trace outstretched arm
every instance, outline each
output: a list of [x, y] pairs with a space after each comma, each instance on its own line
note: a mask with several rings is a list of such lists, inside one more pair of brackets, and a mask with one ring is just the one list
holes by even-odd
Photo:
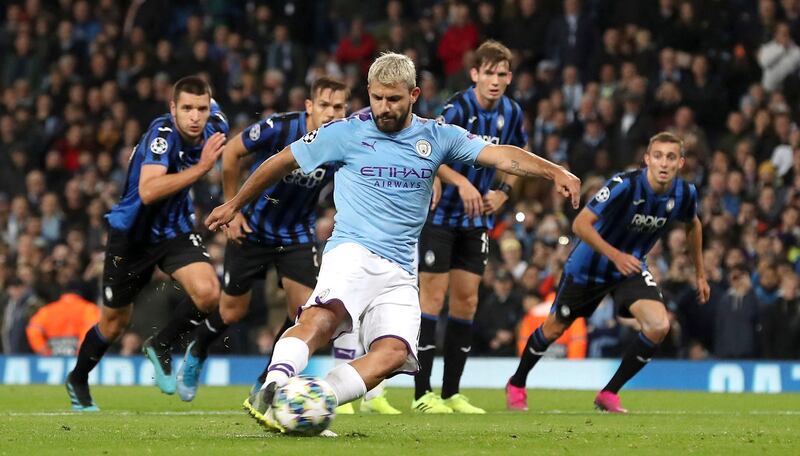
[[578, 178], [561, 166], [544, 159], [515, 146], [507, 145], [488, 145], [482, 149], [477, 158], [476, 162], [483, 166], [491, 166], [501, 171], [521, 177], [541, 177], [553, 180], [559, 193], [571, 199], [573, 207], [578, 209], [580, 201], [580, 188], [581, 182]]
[[280, 179], [299, 167], [289, 146], [288, 146], [281, 151], [263, 162], [250, 176], [236, 195], [224, 204], [214, 209], [205, 222], [211, 231], [230, 222], [243, 206], [259, 195], [266, 189], [275, 184]]
[[690, 252], [696, 271], [696, 283], [699, 302], [705, 304], [710, 297], [710, 289], [705, 274], [702, 246], [702, 224], [696, 215], [693, 220], [686, 225], [686, 231]]

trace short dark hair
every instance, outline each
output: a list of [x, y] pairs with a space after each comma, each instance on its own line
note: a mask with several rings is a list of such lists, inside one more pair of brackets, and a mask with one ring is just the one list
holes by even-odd
[[684, 143], [682, 138], [673, 133], [664, 131], [657, 134], [651, 137], [648, 144], [647, 151], [649, 153], [651, 147], [655, 142], [670, 143], [678, 144], [681, 156], [685, 156]]
[[208, 95], [211, 99], [212, 95], [212, 91], [210, 86], [206, 80], [198, 76], [187, 76], [180, 79], [173, 85], [173, 102], [177, 102], [180, 94], [184, 92], [196, 95]]
[[509, 66], [511, 64], [512, 56], [510, 49], [501, 43], [495, 40], [487, 40], [481, 44], [475, 52], [472, 68], [479, 70], [485, 64], [492, 66], [494, 66], [504, 61], [509, 62]]
[[350, 90], [344, 82], [336, 78], [328, 76], [322, 76], [316, 79], [315, 79], [311, 86], [311, 90], [310, 99], [315, 99], [318, 94], [325, 90], [329, 89], [334, 92], [337, 91], [343, 91], [345, 95], [346, 100], [350, 98]]

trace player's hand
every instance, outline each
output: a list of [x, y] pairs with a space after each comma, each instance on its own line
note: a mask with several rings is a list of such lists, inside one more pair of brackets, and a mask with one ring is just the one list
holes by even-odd
[[437, 176], [435, 176], [432, 186], [432, 197], [431, 201], [430, 210], [431, 211], [435, 210], [441, 198], [442, 190], [441, 179]]
[[225, 225], [229, 224], [239, 212], [231, 200], [220, 206], [216, 207], [206, 219], [205, 224], [209, 230], [214, 231]]
[[203, 147], [198, 164], [208, 171], [212, 169], [216, 162], [223, 152], [226, 139], [225, 134], [218, 132], [210, 136]]
[[229, 240], [237, 244], [241, 244], [246, 235], [253, 232], [247, 221], [247, 220], [241, 212], [237, 212], [234, 216], [233, 220], [225, 226], [223, 226], [223, 230]]
[[459, 195], [463, 202], [466, 215], [470, 217], [475, 217], [480, 216], [483, 212], [483, 198], [479, 191], [470, 183], [467, 182], [458, 186]]
[[497, 190], [490, 190], [483, 198], [484, 210], [486, 214], [492, 214], [497, 212], [505, 203], [508, 199], [508, 196], [505, 192]]
[[562, 167], [559, 167], [553, 178], [557, 190], [561, 195], [570, 199], [574, 209], [578, 209], [580, 203], [581, 187], [581, 180], [576, 176]]
[[628, 276], [641, 273], [641, 261], [634, 256], [620, 251], [610, 259], [621, 273], [625, 276]]
[[710, 288], [708, 283], [705, 277], [698, 277], [696, 280], [697, 291], [700, 304], [704, 304], [707, 303], [710, 297]]

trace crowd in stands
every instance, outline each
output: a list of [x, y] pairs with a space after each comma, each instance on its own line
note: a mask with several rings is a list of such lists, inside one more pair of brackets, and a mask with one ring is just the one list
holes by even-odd
[[[584, 181], [585, 202], [616, 172], [639, 166], [649, 137], [662, 129], [675, 132], [686, 141], [686, 157], [681, 176], [697, 186], [711, 301], [703, 306], [697, 302], [684, 229], [675, 226], [648, 256], [649, 269], [661, 287], [673, 327], [658, 356], [688, 358], [800, 358], [800, 127], [800, 0], [501, 0], [487, 1], [409, 0], [202, 0], [7, 0], [0, 9], [0, 340], [3, 353], [71, 353], [62, 341], [46, 345], [47, 319], [73, 315], [78, 339], [94, 314], [85, 301], [100, 303], [106, 213], [120, 195], [130, 153], [151, 120], [168, 109], [171, 84], [183, 75], [202, 74], [210, 81], [235, 134], [260, 117], [283, 111], [303, 110], [308, 84], [323, 73], [343, 79], [352, 88], [351, 112], [367, 105], [365, 71], [380, 51], [401, 51], [415, 60], [422, 94], [414, 108], [418, 116], [437, 117], [449, 96], [472, 85], [467, 72], [473, 51], [484, 39], [498, 39], [514, 51], [513, 80], [506, 93], [523, 107], [530, 151], [567, 166]], [[569, 223], [576, 213], [543, 181], [520, 182], [491, 232], [491, 260], [483, 279], [474, 334], [473, 354], [514, 356], [549, 308], [565, 260], [575, 242]], [[592, 317], [580, 322], [553, 347], [553, 355], [573, 358], [615, 356], [635, 329], [630, 322], [615, 318], [613, 302], [608, 297]], [[272, 335], [283, 319], [281, 298], [273, 277], [264, 282], [245, 321], [232, 327], [217, 352], [262, 353], [271, 350]], [[163, 321], [180, 293], [162, 273], [137, 300], [134, 321], [119, 350], [128, 354]], [[193, 189], [199, 220], [222, 200], [218, 169]], [[221, 234], [204, 232], [212, 259], [221, 272], [225, 240]], [[331, 234], [333, 209], [329, 200], [322, 203], [318, 232], [321, 243]]]

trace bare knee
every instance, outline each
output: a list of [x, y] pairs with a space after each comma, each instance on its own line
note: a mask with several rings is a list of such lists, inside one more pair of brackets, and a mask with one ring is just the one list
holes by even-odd
[[223, 294], [221, 296], [219, 309], [220, 315], [224, 323], [228, 325], [238, 322], [246, 315], [249, 305], [249, 295], [237, 296], [231, 296]]
[[477, 310], [478, 300], [477, 294], [473, 295], [465, 296], [458, 296], [453, 301], [449, 313], [450, 316], [464, 320], [472, 320]]
[[408, 358], [408, 348], [400, 341], [396, 339], [396, 343], [389, 343], [383, 344], [374, 352], [381, 366], [385, 366], [386, 371], [383, 376], [385, 376], [401, 368], [406, 362]]
[[114, 341], [118, 339], [129, 325], [131, 316], [130, 312], [117, 312], [110, 314], [103, 314], [98, 324], [101, 334], [108, 340]]
[[666, 337], [670, 330], [670, 326], [668, 318], [666, 316], [652, 321], [642, 322], [642, 331], [647, 338], [656, 343], [661, 343]]
[[220, 288], [219, 283], [215, 280], [203, 280], [201, 281], [197, 281], [193, 286], [191, 292], [191, 297], [196, 307], [202, 312], [210, 312], [217, 308], [220, 297]]

